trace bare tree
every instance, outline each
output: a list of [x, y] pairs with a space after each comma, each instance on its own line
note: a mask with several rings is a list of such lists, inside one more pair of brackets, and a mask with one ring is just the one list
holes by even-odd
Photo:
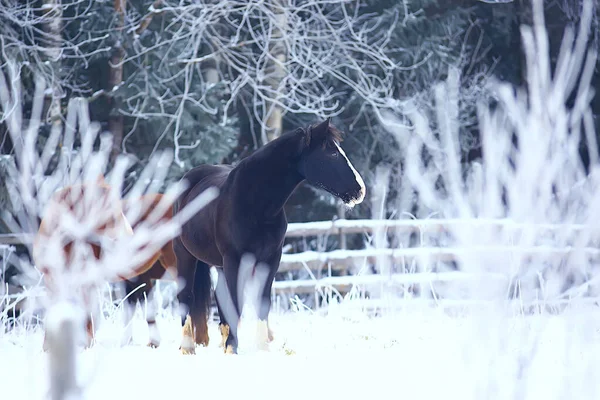
[[44, 48], [46, 54], [47, 62], [50, 66], [49, 70], [52, 72], [52, 78], [48, 83], [51, 85], [47, 94], [48, 99], [48, 119], [52, 125], [59, 125], [62, 123], [61, 100], [63, 96], [62, 89], [60, 82], [62, 35], [61, 36], [62, 20], [62, 13], [61, 0], [45, 0], [43, 7], [43, 17], [45, 21], [44, 27], [45, 33], [43, 40], [46, 42]]
[[[118, 40], [113, 47], [109, 65], [110, 69], [108, 87], [110, 93], [114, 93], [119, 86], [123, 83], [123, 60], [125, 56], [125, 50], [122, 42]], [[123, 115], [119, 112], [117, 103], [114, 96], [110, 96], [110, 102], [113, 114], [109, 118], [109, 130], [114, 136], [116, 144], [113, 148], [112, 155], [114, 158], [120, 151], [120, 147], [123, 140]], [[116, 24], [115, 29], [121, 35], [125, 24], [125, 16], [127, 4], [127, 0], [114, 0], [114, 8]]]
[[[387, 29], [375, 29], [379, 21], [371, 15], [361, 15], [359, 10], [360, 2], [334, 1], [318, 2], [272, 0], [264, 2], [227, 1], [223, 2], [203, 1], [182, 7], [170, 7], [186, 25], [185, 32], [194, 31], [189, 40], [190, 45], [177, 59], [187, 69], [211, 59], [219, 61], [221, 79], [228, 83], [231, 95], [226, 105], [224, 119], [238, 94], [248, 93], [252, 99], [252, 113], [261, 126], [261, 137], [266, 141], [277, 137], [281, 129], [281, 117], [287, 113], [335, 114], [343, 110], [343, 100], [339, 94], [332, 91], [332, 82], [341, 82], [346, 85], [372, 107], [386, 107], [391, 94], [391, 72], [396, 65], [385, 53], [391, 27]], [[168, 3], [163, 3], [163, 9], [169, 9]]]
[[[48, 119], [55, 121], [60, 113], [60, 101], [68, 92], [78, 95], [86, 94], [87, 88], [82, 87], [76, 77], [77, 69], [72, 67], [76, 61], [87, 67], [90, 58], [108, 51], [109, 47], [105, 46], [104, 42], [108, 37], [108, 32], [80, 29], [72, 36], [67, 35], [73, 25], [79, 27], [88, 17], [92, 2], [75, 0], [46, 0], [40, 3], [20, 2], [9, 0], [0, 0], [0, 61], [4, 67], [9, 60], [18, 62], [19, 69], [30, 72], [30, 76], [41, 77], [46, 83], [48, 90], [46, 94], [47, 102]], [[31, 101], [32, 94], [27, 91], [23, 93], [25, 102]], [[64, 14], [68, 8], [69, 16]]]

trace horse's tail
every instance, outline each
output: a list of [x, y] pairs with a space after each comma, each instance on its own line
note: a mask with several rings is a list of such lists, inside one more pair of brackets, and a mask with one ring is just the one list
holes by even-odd
[[212, 283], [209, 265], [203, 262], [198, 260], [196, 266], [194, 281], [194, 300], [195, 304], [194, 307], [198, 312], [207, 317], [209, 317], [211, 301], [211, 291]]

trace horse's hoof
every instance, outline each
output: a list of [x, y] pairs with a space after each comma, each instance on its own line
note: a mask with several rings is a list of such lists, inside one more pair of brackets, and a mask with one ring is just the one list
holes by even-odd
[[223, 324], [219, 324], [219, 328], [221, 335], [221, 341], [219, 347], [224, 348], [224, 350], [226, 346], [225, 346], [227, 339], [229, 335], [229, 331], [230, 331], [229, 325]]
[[191, 317], [188, 315], [185, 322], [183, 329], [183, 335], [182, 342], [180, 346], [180, 351], [184, 354], [195, 354], [194, 334]]
[[147, 345], [147, 347], [152, 348], [154, 349], [159, 347], [160, 344], [156, 342], [149, 342]]
[[182, 347], [184, 346], [180, 347], [180, 350], [183, 355], [195, 355], [195, 347]]
[[184, 337], [179, 348], [182, 354], [195, 354], [195, 345], [193, 341], [191, 339], [193, 338], [188, 337]]
[[225, 348], [225, 354], [236, 354], [236, 353], [233, 348], [232, 345], [227, 345]]
[[272, 330], [269, 328], [268, 327], [267, 343], [269, 343], [273, 342], [274, 338]]

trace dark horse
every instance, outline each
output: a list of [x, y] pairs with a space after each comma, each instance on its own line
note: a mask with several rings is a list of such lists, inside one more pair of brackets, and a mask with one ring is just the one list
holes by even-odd
[[[258, 314], [261, 339], [267, 340], [267, 320], [271, 305], [271, 286], [280, 263], [287, 223], [284, 205], [297, 186], [305, 179], [314, 186], [324, 189], [342, 200], [351, 207], [362, 202], [365, 195], [365, 187], [362, 179], [340, 147], [341, 133], [327, 121], [287, 133], [267, 144], [243, 160], [235, 167], [224, 165], [202, 165], [190, 170], [182, 179], [188, 180], [189, 186], [174, 205], [174, 213], [212, 185], [220, 189], [220, 196], [183, 225], [181, 233], [173, 242], [177, 263], [178, 277], [184, 279], [185, 287], [178, 293], [178, 301], [188, 309], [181, 322], [184, 326], [181, 350], [184, 354], [195, 353], [195, 344], [208, 345], [207, 322], [211, 292], [210, 265], [223, 269], [215, 291], [225, 352], [236, 353], [238, 345], [238, 322], [242, 312], [240, 293], [244, 286], [242, 281], [238, 292], [238, 274], [242, 257], [247, 254], [252, 255], [256, 263], [268, 266], [266, 283], [262, 291]], [[220, 294], [226, 285], [230, 298], [225, 298]], [[227, 312], [227, 299], [232, 305], [233, 312]]]

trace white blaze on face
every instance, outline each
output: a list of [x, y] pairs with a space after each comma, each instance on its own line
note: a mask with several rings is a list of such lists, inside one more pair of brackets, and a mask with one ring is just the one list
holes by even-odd
[[355, 177], [356, 181], [360, 187], [360, 191], [358, 197], [350, 200], [346, 205], [350, 207], [354, 207], [356, 205], [361, 203], [364, 199], [366, 192], [364, 181], [360, 175], [353, 166], [343, 150], [338, 143], [334, 142], [337, 148], [340, 153], [344, 158]]

